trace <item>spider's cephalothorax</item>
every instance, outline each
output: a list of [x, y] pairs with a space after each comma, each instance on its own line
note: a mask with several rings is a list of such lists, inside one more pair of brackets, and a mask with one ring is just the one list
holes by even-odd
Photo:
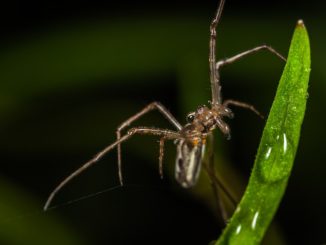
[[188, 123], [179, 131], [183, 138], [176, 141], [177, 147], [177, 152], [175, 170], [175, 175], [176, 179], [183, 187], [188, 188], [196, 184], [201, 168], [203, 155], [204, 156], [206, 140], [207, 135], [211, 133], [216, 127], [216, 126], [220, 128], [222, 132], [226, 135], [229, 140], [230, 136], [230, 130], [227, 124], [223, 121], [223, 117], [233, 118], [233, 114], [230, 109], [220, 104], [213, 104], [211, 109], [204, 105], [197, 108], [197, 110], [188, 114], [187, 119]]

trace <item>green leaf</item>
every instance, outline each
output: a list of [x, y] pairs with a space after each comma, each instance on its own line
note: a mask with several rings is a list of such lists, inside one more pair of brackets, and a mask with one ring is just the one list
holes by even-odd
[[216, 244], [259, 244], [272, 220], [281, 200], [287, 185], [297, 150], [300, 134], [301, 127], [306, 107], [307, 92], [310, 70], [310, 56], [309, 39], [303, 22], [299, 20], [293, 36], [290, 48], [287, 62], [281, 78], [273, 104], [264, 130], [248, 186], [242, 199], [230, 221]]

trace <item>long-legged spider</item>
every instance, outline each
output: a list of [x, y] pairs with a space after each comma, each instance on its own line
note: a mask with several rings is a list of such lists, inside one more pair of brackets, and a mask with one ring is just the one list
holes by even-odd
[[[212, 136], [213, 131], [217, 126], [228, 139], [230, 138], [230, 129], [227, 123], [222, 119], [225, 117], [232, 118], [233, 114], [228, 105], [232, 105], [248, 109], [260, 115], [258, 111], [251, 105], [239, 101], [231, 100], [222, 101], [220, 79], [220, 69], [224, 66], [232, 63], [244, 57], [262, 50], [266, 50], [270, 52], [286, 62], [285, 58], [270, 46], [264, 45], [259, 46], [240, 53], [234, 56], [216, 62], [215, 52], [216, 40], [216, 28], [219, 22], [222, 12], [225, 0], [220, 0], [216, 14], [211, 23], [210, 28], [209, 57], [210, 78], [212, 99], [209, 106], [203, 105], [187, 115], [187, 124], [183, 126], [178, 121], [160, 102], [152, 102], [140, 111], [125, 121], [118, 127], [116, 132], [117, 140], [98, 153], [91, 159], [63, 180], [52, 192], [45, 203], [44, 210], [47, 210], [57, 192], [63, 188], [68, 182], [101, 159], [107, 153], [117, 146], [118, 154], [118, 171], [120, 183], [123, 186], [123, 180], [121, 162], [121, 144], [136, 134], [159, 136], [159, 170], [161, 177], [163, 176], [162, 163], [163, 165], [164, 143], [168, 140], [174, 140], [177, 146], [177, 152], [175, 170], [175, 177], [177, 181], [182, 187], [187, 188], [194, 186], [196, 183], [200, 172], [207, 138]], [[175, 130], [145, 127], [135, 127], [128, 130], [126, 134], [121, 135], [121, 131], [129, 126], [135, 121], [152, 110], [158, 110], [175, 128]], [[211, 164], [205, 166], [216, 192], [218, 186], [224, 190], [232, 201], [232, 198], [216, 176]], [[226, 212], [221, 209], [223, 218], [226, 220]]]

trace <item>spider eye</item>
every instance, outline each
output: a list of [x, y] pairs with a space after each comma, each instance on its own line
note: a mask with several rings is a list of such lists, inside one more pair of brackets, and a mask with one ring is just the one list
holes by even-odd
[[194, 119], [195, 117], [195, 113], [189, 113], [187, 116], [187, 122], [191, 123]]

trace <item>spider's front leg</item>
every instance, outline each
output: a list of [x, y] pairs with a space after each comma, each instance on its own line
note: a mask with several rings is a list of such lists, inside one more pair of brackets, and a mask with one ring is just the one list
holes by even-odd
[[244, 108], [250, 110], [256, 114], [263, 119], [264, 119], [264, 117], [253, 105], [246, 103], [230, 99], [229, 99], [225, 101], [224, 100], [223, 107], [224, 105], [227, 109], [229, 106], [230, 105], [232, 105]]
[[[266, 45], [262, 45], [256, 47], [240, 53], [229, 58], [224, 59], [217, 61], [219, 62], [214, 63], [214, 69], [211, 67], [211, 76], [214, 78], [211, 78], [212, 96], [212, 102], [214, 103], [218, 103], [222, 104], [220, 80], [220, 70], [223, 66], [234, 63], [234, 62], [238, 61], [243, 58], [263, 50], [266, 50], [273, 54], [279, 58], [286, 62], [286, 58], [283, 56], [281, 54], [271, 47]], [[215, 45], [211, 44], [211, 49], [213, 49]], [[251, 109], [248, 106], [241, 106], [244, 107]], [[210, 59], [210, 60], [215, 61], [215, 56], [214, 59]], [[212, 62], [211, 61], [211, 65], [212, 67], [213, 66]], [[246, 103], [241, 103], [244, 104]]]
[[[262, 50], [266, 50], [275, 55], [284, 61], [286, 61], [286, 58], [285, 58], [279, 53], [276, 50], [269, 46], [265, 45], [261, 45], [261, 46], [256, 47], [246, 51], [240, 53], [229, 58], [223, 59], [217, 62], [216, 65], [215, 71], [217, 75], [216, 75], [219, 79], [220, 68], [226, 65], [231, 64], [245, 57], [260, 51]], [[223, 104], [227, 109], [229, 105], [233, 105], [247, 109], [251, 110], [252, 111], [262, 118], [264, 117], [259, 112], [259, 111], [255, 109], [252, 105], [242, 102], [234, 100], [226, 100]], [[218, 79], [217, 84], [219, 81]]]

